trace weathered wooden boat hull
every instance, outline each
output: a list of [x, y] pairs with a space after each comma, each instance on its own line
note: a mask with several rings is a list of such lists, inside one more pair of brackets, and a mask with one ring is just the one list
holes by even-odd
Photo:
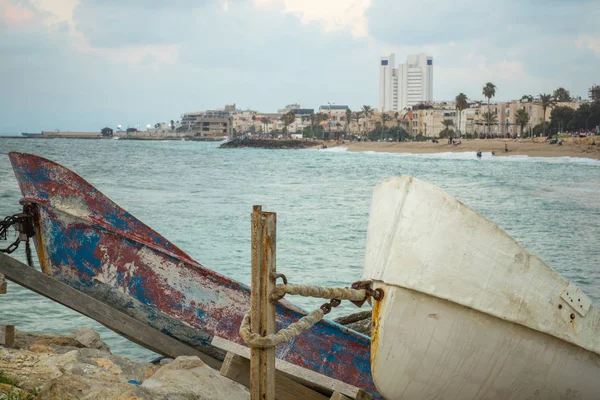
[[[238, 333], [241, 320], [250, 303], [249, 287], [205, 268], [164, 238], [121, 208], [73, 172], [53, 162], [37, 156], [10, 152], [10, 158], [25, 201], [36, 206], [36, 248], [43, 272], [96, 299], [101, 301], [154, 328], [211, 356], [222, 359], [223, 355], [210, 344], [214, 335], [240, 344], [244, 344]], [[278, 358], [361, 388], [378, 397], [370, 372], [370, 338], [325, 319], [303, 335], [277, 347], [276, 354]], [[295, 321], [306, 313], [284, 300], [277, 303], [277, 324], [279, 328]]]
[[494, 224], [434, 186], [408, 177], [390, 178], [378, 186], [374, 193], [368, 232], [364, 278], [373, 279], [376, 287], [384, 288], [385, 296], [373, 309], [372, 373], [377, 388], [386, 399], [457, 399], [600, 399], [600, 315], [581, 291], [528, 252]]

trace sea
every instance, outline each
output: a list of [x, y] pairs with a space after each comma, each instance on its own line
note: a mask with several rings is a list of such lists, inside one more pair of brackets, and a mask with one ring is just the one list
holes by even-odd
[[[51, 159], [73, 170], [121, 206], [178, 246], [203, 265], [246, 284], [250, 284], [250, 214], [253, 205], [263, 205], [263, 210], [277, 212], [277, 267], [291, 282], [345, 287], [361, 278], [371, 196], [374, 186], [386, 177], [407, 174], [436, 184], [498, 225], [563, 276], [577, 284], [600, 308], [600, 161], [581, 158], [537, 158], [521, 156], [495, 157], [487, 153], [479, 160], [474, 153], [444, 153], [420, 155], [365, 152], [349, 152], [340, 147], [324, 150], [218, 149], [219, 143], [180, 141], [74, 140], [0, 139], [0, 217], [19, 213], [20, 192], [6, 153], [13, 151], [31, 153]], [[113, 352], [138, 360], [149, 360], [157, 355], [126, 340], [92, 320], [10, 282], [7, 295], [0, 296], [0, 323], [13, 324], [21, 331], [67, 334], [80, 327], [88, 326], [97, 330]], [[324, 301], [292, 297], [294, 303], [308, 310], [318, 307]], [[343, 305], [332, 313], [333, 317], [357, 311], [353, 304]], [[25, 262], [24, 249], [20, 248], [12, 255]]]

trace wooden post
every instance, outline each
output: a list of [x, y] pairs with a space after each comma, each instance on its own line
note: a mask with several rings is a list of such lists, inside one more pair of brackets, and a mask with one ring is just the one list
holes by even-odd
[[7, 292], [7, 283], [3, 274], [0, 274], [0, 295], [2, 294], [6, 294]]
[[[276, 257], [276, 213], [262, 212], [262, 206], [253, 206], [252, 217], [252, 252], [251, 256], [252, 272], [251, 295], [251, 331], [262, 336], [275, 333], [275, 306], [268, 298], [275, 285]], [[275, 400], [275, 347], [269, 348], [251, 348], [250, 372], [251, 400]]]
[[0, 325], [0, 345], [2, 345], [6, 347], [10, 347], [14, 346], [15, 340], [15, 329], [14, 325]]

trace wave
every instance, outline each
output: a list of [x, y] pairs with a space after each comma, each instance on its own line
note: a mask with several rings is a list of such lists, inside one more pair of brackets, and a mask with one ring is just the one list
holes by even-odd
[[[545, 157], [539, 157], [524, 155], [509, 155], [495, 156], [490, 152], [483, 152], [481, 158], [478, 158], [475, 151], [449, 152], [420, 153], [400, 152], [380, 152], [369, 150], [366, 151], [352, 152], [352, 154], [362, 154], [388, 156], [403, 157], [409, 157], [444, 160], [477, 160], [489, 162], [533, 162], [554, 163], [577, 164], [596, 165], [600, 166], [600, 160], [589, 158], [565, 156]], [[348, 148], [331, 148], [326, 150], [337, 152], [347, 152]]]
[[337, 146], [337, 147], [328, 148], [324, 149], [317, 149], [320, 151], [330, 152], [337, 153], [344, 153], [348, 152], [348, 148], [346, 147]]

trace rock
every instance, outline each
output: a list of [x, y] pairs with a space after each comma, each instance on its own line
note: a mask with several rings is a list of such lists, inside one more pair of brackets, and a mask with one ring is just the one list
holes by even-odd
[[133, 385], [126, 383], [116, 383], [108, 384], [89, 377], [63, 375], [45, 383], [41, 388], [36, 400], [54, 400], [58, 399], [65, 400], [75, 399], [82, 400], [125, 400], [123, 399], [149, 400], [156, 399], [146, 390], [137, 385]]
[[282, 149], [299, 149], [318, 146], [322, 142], [311, 140], [296, 140], [288, 139], [290, 140], [267, 139], [244, 139], [238, 138], [222, 144], [219, 148], [244, 148], [248, 147], [255, 148]]
[[151, 377], [143, 382], [141, 386], [158, 398], [167, 398], [171, 400], [206, 400], [210, 399], [229, 400], [238, 400], [249, 399], [249, 391], [243, 386], [224, 377], [217, 371], [207, 366], [198, 357], [182, 356], [162, 367]]
[[368, 318], [363, 320], [351, 323], [346, 325], [346, 327], [368, 336], [371, 336], [372, 326], [372, 322], [371, 318]]
[[52, 354], [57, 353], [55, 349], [47, 345], [41, 344], [34, 344], [30, 346], [26, 349], [28, 350], [35, 353], [45, 353]]
[[159, 361], [159, 365], [162, 366], [166, 365], [173, 362], [174, 360], [171, 358], [164, 358]]
[[59, 352], [58, 348], [62, 347], [66, 347], [70, 350], [85, 347], [81, 343], [75, 340], [72, 336], [58, 335], [51, 335], [28, 333], [16, 331], [15, 344], [14, 348], [18, 349], [27, 348], [31, 346], [37, 345], [50, 346]]
[[75, 330], [72, 334], [74, 339], [85, 347], [89, 348], [98, 349], [103, 351], [110, 352], [109, 346], [101, 340], [99, 333], [90, 328], [84, 327]]

